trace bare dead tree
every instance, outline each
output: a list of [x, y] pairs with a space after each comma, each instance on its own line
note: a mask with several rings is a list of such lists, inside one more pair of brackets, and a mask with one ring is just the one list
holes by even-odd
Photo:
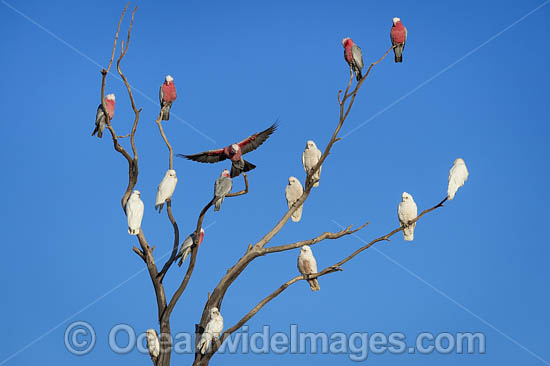
[[[354, 76], [351, 66], [349, 80], [345, 91], [339, 90], [337, 96], [339, 107], [339, 120], [318, 163], [307, 174], [304, 191], [301, 196], [276, 223], [273, 228], [254, 244], [250, 244], [245, 253], [222, 277], [214, 289], [210, 291], [199, 323], [195, 325], [196, 336], [200, 337], [204, 330], [209, 319], [209, 310], [213, 307], [221, 309], [223, 300], [228, 289], [253, 260], [266, 255], [297, 249], [305, 245], [315, 245], [326, 240], [333, 240], [354, 234], [368, 225], [368, 222], [352, 230], [352, 225], [336, 232], [325, 232], [313, 238], [283, 245], [267, 246], [285, 225], [291, 216], [309, 197], [314, 184], [318, 181], [315, 175], [329, 155], [334, 144], [340, 140], [339, 133], [350, 112], [360, 89], [374, 67], [384, 59], [394, 47], [390, 47], [378, 61], [371, 63], [363, 77], [352, 87]], [[199, 245], [200, 232], [205, 215], [214, 203], [214, 199], [210, 200], [199, 213], [195, 230], [195, 237], [186, 273], [179, 286], [168, 300], [163, 283], [168, 271], [178, 258], [178, 249], [180, 242], [180, 232], [172, 210], [172, 199], [167, 199], [167, 216], [173, 228], [174, 238], [171, 254], [159, 271], [153, 255], [153, 249], [149, 246], [142, 227], [137, 237], [139, 248], [134, 245], [133, 250], [145, 263], [155, 292], [160, 333], [161, 352], [159, 357], [153, 360], [154, 366], [169, 366], [171, 361], [171, 339], [170, 318], [174, 308], [186, 289], [194, 271]], [[128, 184], [121, 200], [121, 204], [123, 211], [130, 195], [137, 183], [139, 174], [138, 155], [135, 142], [135, 134], [138, 127], [141, 109], [136, 107], [130, 85], [121, 68], [121, 64], [128, 50], [136, 7], [132, 12], [126, 40], [120, 42], [120, 54], [116, 63], [118, 73], [125, 84], [134, 114], [134, 121], [130, 132], [125, 135], [117, 135], [107, 113], [107, 126], [112, 138], [114, 149], [122, 155], [128, 163]], [[403, 230], [401, 226], [384, 235], [372, 240], [367, 244], [333, 264], [314, 274], [297, 276], [287, 281], [264, 298], [238, 321], [223, 332], [220, 337], [212, 342], [212, 347], [206, 354], [196, 353], [193, 366], [206, 366], [224, 341], [260, 311], [264, 306], [282, 293], [290, 286], [299, 281], [312, 279], [343, 270], [342, 266], [362, 252], [381, 241], [387, 241], [394, 235]], [[104, 100], [106, 80], [114, 60], [121, 23], [128, 9], [129, 3], [123, 10], [117, 26], [111, 57], [107, 68], [102, 70], [101, 93], [101, 102], [105, 110]], [[162, 127], [161, 111], [156, 121], [161, 136], [169, 152], [169, 169], [173, 169], [173, 149]], [[441, 202], [422, 212], [408, 224], [416, 222], [426, 214], [442, 206], [448, 198], [444, 198]], [[245, 188], [241, 191], [228, 194], [226, 197], [235, 197], [248, 193], [248, 182], [247, 175], [243, 173]], [[121, 145], [119, 140], [129, 136], [131, 150], [130, 152]]]

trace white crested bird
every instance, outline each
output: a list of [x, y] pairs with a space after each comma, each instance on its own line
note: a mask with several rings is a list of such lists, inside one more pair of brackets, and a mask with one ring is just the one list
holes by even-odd
[[[300, 198], [303, 193], [303, 187], [300, 181], [296, 177], [291, 176], [288, 180], [288, 184], [285, 190], [285, 196], [289, 210], [295, 202]], [[301, 220], [303, 208], [303, 204], [299, 206], [292, 215], [291, 218], [293, 222], [298, 222]]]
[[125, 211], [127, 216], [128, 228], [128, 233], [131, 235], [138, 235], [140, 231], [144, 210], [144, 205], [140, 197], [140, 193], [138, 190], [134, 190], [130, 196], [127, 202], [125, 207]]
[[[302, 275], [307, 275], [311, 274], [318, 273], [316, 260], [313, 254], [311, 248], [307, 245], [303, 245], [301, 249], [298, 259], [297, 265], [299, 270]], [[307, 280], [312, 291], [316, 291], [320, 290], [320, 286], [317, 278], [312, 279]]]
[[398, 206], [398, 217], [400, 224], [404, 227], [403, 232], [405, 242], [406, 241], [412, 241], [414, 238], [414, 233], [416, 222], [410, 225], [408, 225], [409, 222], [417, 217], [417, 206], [412, 196], [406, 192], [402, 192], [402, 200]]
[[[314, 141], [308, 140], [304, 151], [302, 155], [302, 161], [305, 172], [309, 175], [310, 170], [315, 166], [320, 159], [322, 155], [321, 151], [317, 147]], [[319, 187], [319, 181], [322, 165], [312, 177], [318, 181], [312, 187]]]
[[166, 200], [171, 199], [172, 196], [175, 190], [176, 186], [178, 180], [176, 175], [176, 171], [170, 168], [165, 174], [157, 189], [156, 200], [155, 205], [155, 209], [159, 209], [158, 210], [160, 214]]
[[210, 314], [209, 319], [204, 331], [201, 336], [199, 341], [197, 345], [197, 349], [201, 354], [205, 354], [209, 348], [211, 344], [213, 339], [217, 339], [222, 332], [223, 328], [223, 318], [220, 313], [217, 307], [210, 308]]
[[453, 200], [456, 193], [459, 188], [463, 186], [467, 179], [468, 179], [469, 173], [465, 164], [464, 160], [461, 158], [457, 158], [454, 162], [450, 170], [448, 180], [448, 192], [447, 190], [449, 200]]

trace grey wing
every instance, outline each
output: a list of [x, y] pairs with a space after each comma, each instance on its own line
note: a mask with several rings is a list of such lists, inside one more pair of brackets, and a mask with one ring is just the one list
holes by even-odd
[[194, 233], [192, 233], [185, 239], [181, 246], [180, 253], [183, 253], [184, 250], [191, 247], [193, 243], [194, 239]]
[[178, 157], [186, 158], [186, 159], [195, 161], [203, 163], [215, 163], [226, 159], [227, 158], [224, 153], [224, 149], [211, 150], [191, 155], [177, 154]]
[[226, 195], [231, 190], [232, 184], [232, 180], [229, 178], [225, 177], [221, 177], [216, 180], [215, 187], [215, 191], [214, 193], [216, 197], [221, 197]]
[[229, 193], [232, 187], [232, 182], [231, 178], [226, 177], [222, 177], [224, 178], [219, 186], [221, 191], [223, 195], [225, 195]]
[[354, 44], [352, 47], [352, 55], [355, 62], [358, 68], [362, 69], [364, 65], [363, 63], [363, 59], [362, 52], [359, 46], [358, 46]]
[[277, 128], [278, 126], [277, 122], [276, 122], [270, 126], [270, 127], [263, 131], [255, 134], [238, 143], [241, 148], [242, 154], [245, 154], [254, 150], [264, 143]]
[[159, 100], [162, 107], [163, 104], [163, 95], [162, 86], [161, 84], [159, 91]]
[[96, 125], [100, 124], [100, 123], [105, 117], [105, 115], [102, 104], [101, 103], [98, 107], [96, 115], [96, 119], [95, 121]]

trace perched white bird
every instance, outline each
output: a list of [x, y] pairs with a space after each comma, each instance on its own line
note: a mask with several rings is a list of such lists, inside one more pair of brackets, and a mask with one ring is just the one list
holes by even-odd
[[157, 191], [155, 207], [160, 213], [163, 207], [166, 200], [171, 198], [174, 192], [177, 182], [177, 178], [175, 170], [169, 169], [166, 173], [159, 185]]
[[452, 168], [450, 169], [448, 181], [448, 199], [453, 200], [456, 193], [459, 188], [463, 186], [467, 179], [468, 179], [469, 173], [465, 164], [464, 160], [461, 158], [457, 158], [454, 162]]
[[[306, 275], [316, 273], [318, 272], [316, 260], [313, 254], [311, 248], [307, 245], [303, 245], [301, 249], [298, 259], [298, 269], [302, 275]], [[317, 277], [313, 279], [309, 279], [308, 282], [312, 291], [316, 291], [320, 290], [320, 288]]]
[[[289, 210], [295, 202], [300, 198], [303, 193], [303, 189], [302, 185], [298, 179], [292, 176], [288, 180], [288, 185], [286, 186], [285, 193], [286, 199]], [[291, 218], [293, 222], [299, 222], [302, 215], [303, 205], [299, 206], [292, 215]]]
[[408, 241], [412, 241], [414, 238], [414, 231], [416, 224], [416, 222], [411, 225], [407, 225], [409, 221], [414, 220], [417, 216], [417, 206], [412, 196], [406, 192], [403, 192], [402, 196], [402, 200], [398, 206], [398, 218], [400, 223], [404, 228], [403, 230], [404, 240]]
[[207, 350], [208, 350], [213, 339], [217, 339], [222, 332], [223, 328], [223, 318], [220, 313], [217, 307], [210, 308], [210, 315], [209, 320], [203, 333], [197, 345], [197, 348], [201, 354], [205, 354]]
[[147, 347], [152, 360], [153, 360], [154, 364], [160, 353], [160, 344], [159, 339], [157, 333], [155, 329], [148, 329], [146, 332]]
[[[308, 140], [304, 151], [302, 157], [303, 166], [307, 175], [309, 172], [317, 163], [320, 159], [322, 154], [320, 150], [317, 147], [314, 141]], [[320, 179], [321, 169], [323, 167], [319, 167], [318, 171], [316, 173], [313, 178], [316, 179]], [[319, 187], [319, 181], [318, 181], [312, 186]]]
[[128, 233], [131, 235], [137, 235], [139, 234], [144, 211], [144, 205], [140, 197], [140, 193], [138, 190], [134, 190], [127, 201], [125, 209], [127, 217], [128, 225]]

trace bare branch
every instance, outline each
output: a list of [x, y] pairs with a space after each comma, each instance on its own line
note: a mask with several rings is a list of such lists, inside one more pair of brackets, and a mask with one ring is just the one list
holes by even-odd
[[346, 228], [339, 231], [335, 233], [330, 232], [326, 232], [314, 238], [308, 240], [300, 241], [290, 244], [270, 247], [264, 248], [260, 251], [261, 255], [278, 252], [290, 250], [302, 247], [304, 245], [314, 245], [326, 239], [338, 239], [344, 236], [353, 234], [367, 226], [369, 224], [368, 222], [358, 228], [351, 231], [351, 225]]
[[246, 173], [243, 172], [242, 175], [244, 179], [245, 185], [245, 189], [237, 192], [227, 194], [225, 197], [234, 197], [242, 195], [247, 194], [249, 189], [248, 181]]
[[[129, 5], [129, 2], [123, 10], [118, 22], [117, 29], [115, 34], [114, 45], [113, 43], [112, 53], [107, 69], [102, 69], [101, 72], [102, 76], [101, 91], [101, 102], [103, 110], [105, 111], [107, 110], [104, 99], [105, 95], [106, 78], [112, 65], [114, 59], [114, 55], [116, 50], [117, 42], [119, 34], [121, 22]], [[107, 122], [107, 126], [110, 132], [112, 137], [115, 150], [122, 154], [131, 165], [131, 160], [132, 160], [130, 156], [122, 146], [120, 146], [117, 140], [117, 136], [112, 126], [108, 113], [105, 113], [106, 118]]]
[[155, 122], [156, 122], [159, 128], [159, 130], [164, 141], [169, 151], [169, 169], [173, 169], [173, 151], [172, 147], [167, 138], [164, 132], [162, 125], [162, 109], [157, 119]]
[[129, 5], [129, 3], [127, 3], [122, 13], [118, 23], [113, 46], [112, 53], [107, 69], [103, 69], [101, 70], [102, 78], [101, 95], [101, 99], [103, 106], [103, 107], [106, 111], [106, 107], [103, 103], [105, 91], [106, 76], [108, 74], [113, 62], [116, 49], [117, 42], [120, 29], [120, 27], [122, 20]]
[[[130, 179], [125, 193], [122, 199], [122, 205], [125, 205], [129, 197], [131, 192], [137, 183], [137, 179], [139, 172], [138, 159], [138, 155], [135, 143], [135, 135], [140, 115], [141, 109], [137, 109], [135, 103], [130, 85], [120, 66], [122, 61], [128, 50], [135, 12], [137, 11], [138, 7], [136, 6], [132, 13], [128, 31], [126, 45], [121, 40], [121, 53], [117, 61], [117, 71], [123, 80], [127, 90], [135, 116], [130, 135], [130, 139], [133, 156], [132, 162], [129, 167], [129, 173]], [[111, 129], [110, 123], [107, 124]], [[113, 135], [114, 131], [111, 132]]]
[[[341, 108], [341, 118], [346, 119], [349, 113], [357, 95], [358, 91], [370, 73], [371, 69], [377, 64], [383, 60], [390, 52], [395, 46], [391, 46], [386, 52], [379, 60], [371, 64], [362, 79], [360, 79], [352, 93], [348, 95], [345, 95], [342, 101]], [[351, 99], [349, 103], [346, 111], [344, 115], [342, 116], [344, 105], [346, 101], [351, 95]]]
[[131, 249], [139, 256], [140, 256], [143, 261], [147, 261], [145, 259], [145, 257], [143, 253], [140, 249], [135, 246]]
[[179, 229], [177, 224], [173, 216], [172, 212], [171, 203], [171, 199], [167, 199], [166, 204], [167, 208], [166, 209], [168, 217], [170, 221], [173, 226], [174, 232], [174, 239], [173, 248], [170, 257], [166, 262], [158, 276], [160, 282], [162, 282], [166, 273], [170, 267], [176, 259], [178, 249], [179, 245]]
[[[131, 88], [128, 81], [126, 77], [123, 73], [120, 66], [122, 61], [128, 50], [133, 23], [134, 17], [138, 7], [136, 6], [133, 11], [131, 17], [130, 23], [127, 35], [127, 40], [125, 45], [123, 41], [121, 41], [121, 52], [119, 57], [117, 60], [117, 70], [119, 74], [123, 80], [128, 92], [132, 107], [133, 110], [136, 115], [140, 114], [135, 104]], [[131, 135], [135, 135], [135, 128], [133, 128], [133, 132]], [[137, 122], [135, 122], [134, 125], [135, 126]]]

